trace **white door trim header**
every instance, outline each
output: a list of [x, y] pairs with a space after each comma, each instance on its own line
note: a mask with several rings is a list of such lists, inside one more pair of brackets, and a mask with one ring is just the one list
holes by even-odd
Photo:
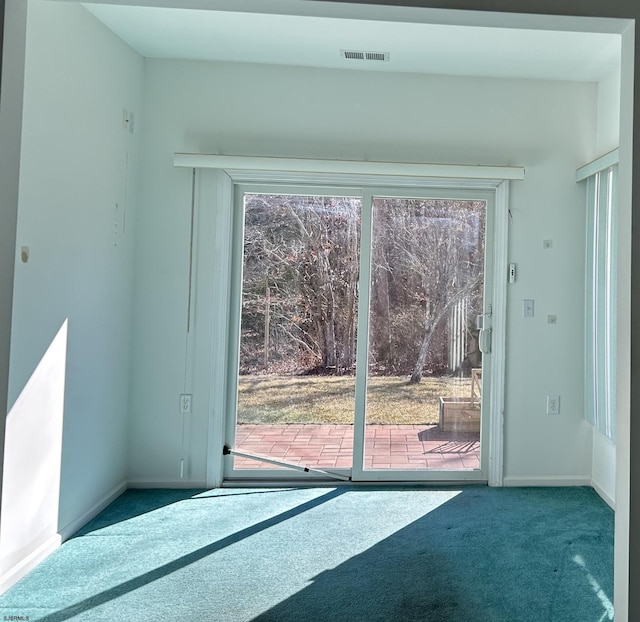
[[[255, 156], [175, 153], [173, 166], [187, 168], [207, 168], [241, 171], [266, 171], [273, 172], [345, 174], [427, 178], [496, 180], [494, 186], [502, 180], [525, 180], [525, 167], [503, 166], [468, 165], [367, 161], [339, 160], [327, 159], [287, 158]], [[234, 181], [238, 181], [234, 175], [230, 174]]]

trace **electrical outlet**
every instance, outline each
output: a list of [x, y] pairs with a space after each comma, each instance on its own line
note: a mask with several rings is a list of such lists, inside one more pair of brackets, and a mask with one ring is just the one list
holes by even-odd
[[180, 414], [191, 414], [192, 410], [192, 394], [180, 394]]
[[547, 408], [546, 413], [549, 415], [559, 415], [559, 402], [560, 396], [556, 395], [547, 395]]

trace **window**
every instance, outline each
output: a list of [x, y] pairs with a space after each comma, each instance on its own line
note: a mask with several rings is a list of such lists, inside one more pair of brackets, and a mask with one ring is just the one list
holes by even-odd
[[583, 177], [587, 183], [586, 287], [585, 356], [586, 415], [589, 422], [610, 439], [615, 441], [616, 381], [616, 285], [617, 247], [616, 236], [617, 204], [617, 163], [611, 163], [611, 157], [605, 156], [595, 172]]

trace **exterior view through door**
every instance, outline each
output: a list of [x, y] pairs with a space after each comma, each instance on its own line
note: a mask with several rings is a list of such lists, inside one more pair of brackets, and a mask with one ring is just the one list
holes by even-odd
[[235, 283], [237, 349], [231, 354], [233, 405], [227, 427], [227, 445], [240, 454], [228, 459], [227, 478], [300, 477], [299, 467], [365, 480], [486, 479], [481, 457], [483, 385], [489, 387], [482, 373], [481, 341], [486, 341], [491, 302], [483, 300], [488, 278], [485, 253], [492, 209], [492, 197], [481, 191], [411, 191], [411, 196], [388, 190], [257, 191], [241, 186], [236, 202], [236, 222]]

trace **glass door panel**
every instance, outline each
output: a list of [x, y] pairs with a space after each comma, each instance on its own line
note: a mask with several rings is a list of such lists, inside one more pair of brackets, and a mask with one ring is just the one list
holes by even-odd
[[269, 194], [244, 194], [239, 358], [237, 369], [237, 403], [234, 433], [234, 450], [270, 459], [271, 462], [239, 456], [232, 457], [234, 471], [286, 469], [277, 462], [316, 469], [351, 469], [352, 463], [359, 263], [361, 201], [360, 197]]
[[484, 265], [486, 201], [419, 198], [374, 198], [372, 208], [369, 332], [363, 470], [404, 470], [463, 471], [480, 469], [480, 429], [482, 365], [476, 316], [483, 314]]

